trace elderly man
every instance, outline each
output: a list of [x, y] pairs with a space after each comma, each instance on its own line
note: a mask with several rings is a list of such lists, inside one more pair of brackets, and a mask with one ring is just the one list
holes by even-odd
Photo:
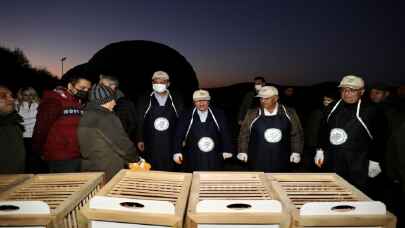
[[242, 124], [239, 137], [239, 148], [238, 159], [244, 162], [248, 162], [251, 170], [270, 172], [281, 172], [290, 170], [290, 162], [299, 163], [303, 147], [303, 132], [300, 121], [294, 109], [286, 107], [278, 102], [278, 89], [272, 86], [265, 86], [259, 90], [257, 97], [259, 97], [261, 106], [253, 110], [249, 110]]
[[22, 125], [23, 120], [21, 116], [14, 110], [14, 99], [12, 96], [12, 92], [7, 88], [3, 86], [0, 86], [0, 143], [1, 153], [0, 160], [1, 164], [0, 169], [0, 174], [24, 173], [25, 161], [25, 151], [23, 138], [23, 134], [24, 128]]
[[95, 84], [90, 92], [90, 101], [86, 107], [78, 127], [78, 138], [80, 147], [81, 159], [81, 171], [101, 171], [105, 172], [106, 180], [110, 180], [118, 171], [126, 167], [127, 164], [133, 162], [144, 162], [139, 157], [134, 145], [126, 133], [118, 117], [114, 115], [113, 110], [116, 104], [116, 100], [115, 92], [109, 87], [99, 84]]
[[[182, 114], [177, 124], [174, 151], [177, 153], [173, 155], [173, 160], [178, 164], [184, 164], [187, 171], [212, 171], [221, 170], [223, 167], [223, 160], [232, 157], [231, 148], [232, 150], [230, 135], [225, 116], [222, 110], [216, 109], [210, 106], [210, 102], [211, 98], [208, 91], [204, 90], [198, 90], [193, 93], [194, 108]], [[181, 148], [184, 144], [184, 149]]]
[[144, 153], [144, 157], [150, 162], [154, 170], [172, 171], [174, 168], [174, 163], [172, 162], [173, 148], [173, 142], [176, 122], [183, 107], [183, 99], [168, 91], [169, 83], [169, 75], [163, 71], [156, 71], [152, 77], [152, 85], [153, 91], [149, 94], [140, 97], [136, 102], [137, 116], [137, 133], [136, 137], [138, 149]]
[[377, 117], [378, 113], [374, 106], [367, 105], [362, 102], [361, 97], [364, 92], [364, 82], [362, 78], [354, 75], [350, 75], [343, 77], [340, 83], [340, 95], [341, 99], [336, 102], [329, 105], [325, 115], [321, 129], [320, 149], [316, 151], [315, 162], [318, 166], [322, 166], [324, 159], [326, 168], [335, 172], [363, 191], [366, 187], [368, 176], [373, 178], [378, 175], [381, 171], [379, 163], [380, 157], [378, 153], [384, 149], [383, 144], [380, 139], [381, 129], [380, 121]]

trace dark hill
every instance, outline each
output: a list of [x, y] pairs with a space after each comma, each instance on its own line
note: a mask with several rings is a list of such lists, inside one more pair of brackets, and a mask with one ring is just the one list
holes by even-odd
[[150, 41], [137, 40], [135, 41], [124, 41], [110, 44], [98, 51], [87, 63], [77, 66], [66, 73], [63, 77], [76, 73], [85, 71], [92, 77], [93, 81], [97, 81], [100, 73], [112, 75], [120, 79], [120, 87], [122, 91], [132, 98], [150, 89], [151, 87], [151, 77], [154, 72], [160, 70], [166, 71], [170, 76], [171, 85], [170, 89], [180, 92], [190, 98], [192, 93], [198, 86], [198, 81], [194, 69], [184, 56], [172, 48], [162, 44]]

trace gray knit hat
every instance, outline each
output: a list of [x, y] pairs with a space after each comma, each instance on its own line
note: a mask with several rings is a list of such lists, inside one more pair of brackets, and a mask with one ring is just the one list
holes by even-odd
[[104, 104], [116, 99], [115, 93], [108, 87], [98, 84], [97, 84], [93, 86], [90, 92], [90, 96], [89, 98], [90, 102], [100, 105]]

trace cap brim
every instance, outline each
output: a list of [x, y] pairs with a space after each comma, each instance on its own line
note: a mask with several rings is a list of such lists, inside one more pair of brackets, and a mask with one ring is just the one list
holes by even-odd
[[361, 87], [352, 85], [342, 84], [344, 85], [339, 85], [338, 88], [347, 88], [356, 89], [360, 89], [364, 87]]

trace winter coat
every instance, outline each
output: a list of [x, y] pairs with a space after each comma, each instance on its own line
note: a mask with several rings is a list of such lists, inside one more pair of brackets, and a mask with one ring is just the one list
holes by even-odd
[[81, 102], [64, 88], [59, 87], [52, 91], [45, 91], [38, 108], [38, 113], [33, 135], [33, 152], [42, 152], [45, 160], [65, 160], [78, 159], [80, 155], [79, 147], [77, 139], [77, 129], [82, 111]]
[[347, 104], [342, 99], [329, 105], [322, 122], [320, 133], [320, 139], [321, 147], [325, 152], [325, 167], [331, 171], [336, 172], [352, 184], [363, 190], [366, 188], [368, 177], [368, 170], [369, 160], [380, 162], [384, 149], [385, 151], [384, 143], [381, 139], [383, 133], [382, 129], [386, 124], [375, 106], [360, 101], [354, 104]]
[[[293, 108], [286, 107], [284, 106], [287, 113], [290, 118], [291, 123], [290, 138], [290, 147], [291, 151], [288, 151], [289, 154], [293, 152], [298, 153], [302, 153], [304, 145], [304, 136], [302, 126], [298, 116], [296, 112]], [[238, 140], [238, 153], [248, 153], [248, 147], [250, 139], [250, 127], [253, 121], [259, 114], [259, 108], [249, 110], [242, 124]], [[284, 110], [282, 107], [283, 105], [279, 104], [279, 107], [277, 115], [285, 115]]]
[[259, 98], [254, 97], [256, 96], [256, 92], [254, 91], [248, 91], [250, 92], [246, 93], [242, 101], [241, 105], [239, 109], [238, 116], [238, 121], [243, 121], [249, 109], [253, 109], [259, 106], [260, 106], [259, 99]]
[[22, 125], [22, 118], [15, 112], [8, 114], [0, 114], [0, 149], [1, 153], [0, 160], [0, 174], [9, 174], [24, 173], [25, 165], [25, 151], [23, 137], [23, 133], [24, 129]]
[[105, 172], [106, 178], [108, 180], [112, 178], [117, 172], [125, 167], [127, 163], [140, 161], [134, 145], [124, 130], [118, 117], [112, 112], [101, 106], [89, 103], [85, 109], [78, 128], [78, 138], [80, 147], [81, 159], [81, 167], [82, 171], [101, 171]]
[[117, 95], [116, 105], [114, 108], [114, 112], [118, 117], [120, 119], [124, 129], [127, 133], [130, 138], [130, 139], [134, 140], [136, 135], [136, 117], [137, 117], [134, 103], [128, 98], [124, 96], [122, 92], [118, 90]]
[[16, 103], [16, 109], [18, 113], [23, 119], [23, 125], [25, 130], [23, 134], [24, 139], [25, 138], [32, 138], [32, 136], [34, 128], [36, 121], [36, 117], [38, 110], [38, 103], [33, 103], [29, 104], [28, 102], [23, 102], [20, 104]]
[[[136, 100], [135, 104], [136, 110], [136, 142], [140, 142], [145, 140], [143, 138], [144, 134], [144, 119], [145, 115], [150, 103], [151, 97], [155, 94], [150, 92], [142, 95]], [[173, 98], [173, 103], [176, 110], [177, 117], [183, 111], [184, 107], [184, 98], [178, 94], [174, 92], [169, 92], [171, 97]]]
[[[222, 153], [226, 152], [231, 154], [232, 152], [231, 138], [226, 118], [223, 111], [215, 108], [210, 107], [208, 111], [208, 115], [205, 123], [201, 123], [197, 109], [194, 108], [182, 113], [177, 123], [174, 146], [173, 153], [182, 153], [184, 156], [184, 164], [188, 171], [213, 171], [222, 169], [222, 162], [223, 158]], [[206, 138], [208, 137], [214, 141], [214, 147], [207, 151], [202, 151], [200, 143], [202, 138]]]

